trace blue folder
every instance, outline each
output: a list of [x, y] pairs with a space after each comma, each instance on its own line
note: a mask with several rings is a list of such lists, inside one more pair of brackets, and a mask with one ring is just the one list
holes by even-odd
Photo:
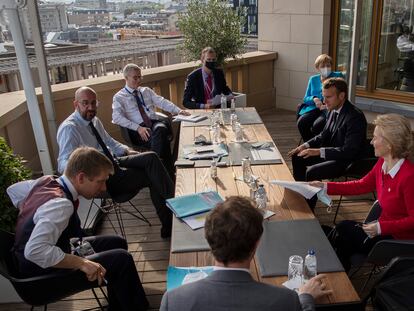
[[203, 267], [184, 267], [180, 268], [180, 267], [169, 266], [167, 272], [167, 291], [171, 290], [182, 285], [185, 277], [190, 274], [198, 273], [203, 272], [207, 275], [208, 275], [213, 271], [213, 267], [209, 266]]
[[189, 195], [186, 195], [166, 200], [167, 206], [172, 210], [176, 217], [181, 218], [205, 212], [210, 210], [214, 208], [217, 203], [223, 202], [223, 200], [219, 194], [215, 191], [209, 191], [207, 192], [202, 192]]

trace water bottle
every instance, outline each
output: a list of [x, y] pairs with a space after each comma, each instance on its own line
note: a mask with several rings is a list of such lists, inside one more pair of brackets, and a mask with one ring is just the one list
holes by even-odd
[[309, 250], [307, 255], [305, 258], [304, 265], [303, 278], [304, 282], [306, 282], [317, 275], [317, 261], [316, 257], [315, 252], [312, 248], [311, 250]]
[[221, 94], [221, 98], [220, 101], [221, 105], [221, 109], [226, 109], [227, 107], [227, 99], [225, 95], [223, 94]]
[[257, 208], [261, 209], [265, 209], [267, 204], [267, 198], [266, 191], [263, 184], [260, 184], [256, 192], [255, 197], [256, 204]]
[[214, 160], [211, 162], [210, 171], [210, 175], [212, 179], [216, 179], [217, 177], [217, 164], [216, 160]]
[[231, 100], [231, 111], [234, 112], [235, 110], [235, 100], [233, 97]]
[[250, 182], [252, 178], [251, 163], [249, 157], [244, 157], [246, 158], [243, 158], [241, 163], [242, 165], [243, 177], [243, 181], [246, 183], [250, 183]]

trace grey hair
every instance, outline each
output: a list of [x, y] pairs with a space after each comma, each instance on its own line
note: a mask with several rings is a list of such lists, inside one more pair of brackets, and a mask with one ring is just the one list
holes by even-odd
[[141, 68], [137, 65], [132, 63], [128, 63], [130, 64], [125, 65], [123, 69], [123, 74], [124, 78], [126, 78], [130, 72], [135, 71], [141, 71]]

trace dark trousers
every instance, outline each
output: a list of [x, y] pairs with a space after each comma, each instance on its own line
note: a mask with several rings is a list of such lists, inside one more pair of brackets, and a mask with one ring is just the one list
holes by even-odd
[[129, 136], [131, 141], [134, 145], [141, 146], [149, 149], [152, 151], [156, 152], [161, 159], [169, 174], [173, 177], [174, 171], [173, 160], [171, 151], [170, 142], [170, 138], [172, 134], [172, 130], [166, 121], [152, 120], [152, 124], [151, 133], [150, 137], [148, 141], [143, 141], [138, 132], [128, 129]]
[[[127, 244], [125, 240], [118, 236], [98, 236], [94, 237], [88, 237], [83, 240], [89, 241], [96, 253], [87, 257], [89, 260], [100, 263], [106, 270], [105, 278], [107, 281], [108, 297], [110, 310], [146, 310], [149, 305], [143, 288], [137, 272], [133, 258], [127, 250]], [[87, 280], [85, 273], [79, 270], [75, 271], [66, 269], [49, 268], [35, 271], [27, 276], [40, 275], [50, 273], [59, 273], [61, 291], [66, 287], [70, 293], [71, 289], [75, 288], [79, 291], [97, 287], [97, 282], [91, 282]]]
[[171, 231], [172, 221], [172, 214], [170, 210], [166, 205], [165, 200], [174, 197], [174, 185], [168, 173], [155, 152], [144, 152], [139, 154], [126, 156], [118, 158], [119, 163], [123, 170], [117, 172], [108, 179], [107, 184], [108, 191], [116, 202], [124, 202], [132, 199], [143, 187], [149, 187], [151, 199], [154, 205], [162, 225], [162, 229], [166, 234]]
[[[346, 161], [328, 160], [328, 161], [319, 157], [311, 157], [305, 158], [294, 155], [292, 158], [293, 176], [296, 181], [310, 181], [326, 179], [330, 179], [342, 176], [350, 162]], [[316, 204], [317, 198], [315, 195], [314, 197], [307, 201], [311, 209], [314, 210]]]
[[336, 226], [336, 230], [338, 235], [333, 246], [336, 248], [337, 255], [345, 269], [347, 272], [351, 267], [351, 263], [350, 259], [353, 254], [359, 253], [364, 254], [368, 254], [376, 243], [381, 240], [390, 239], [394, 238], [391, 236], [382, 236], [380, 235], [373, 238], [367, 238], [366, 234], [360, 226], [356, 226], [357, 222], [349, 220], [345, 220], [340, 223]]
[[298, 129], [303, 140], [305, 142], [309, 140], [320, 133], [323, 129], [325, 125], [326, 121], [326, 112], [318, 109], [313, 110], [308, 112], [300, 116], [298, 114], [297, 125]]

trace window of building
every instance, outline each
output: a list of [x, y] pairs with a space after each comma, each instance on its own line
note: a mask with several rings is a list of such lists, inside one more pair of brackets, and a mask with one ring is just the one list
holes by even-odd
[[[364, 0], [361, 11], [360, 40], [358, 58], [357, 95], [399, 101], [413, 104], [414, 82], [414, 36], [413, 32], [414, 18], [414, 0]], [[353, 22], [355, 7], [355, 0], [334, 0], [332, 19], [333, 29], [331, 44], [331, 53], [334, 58], [337, 69], [343, 72], [346, 76], [349, 71], [351, 48], [351, 43], [353, 31]]]

